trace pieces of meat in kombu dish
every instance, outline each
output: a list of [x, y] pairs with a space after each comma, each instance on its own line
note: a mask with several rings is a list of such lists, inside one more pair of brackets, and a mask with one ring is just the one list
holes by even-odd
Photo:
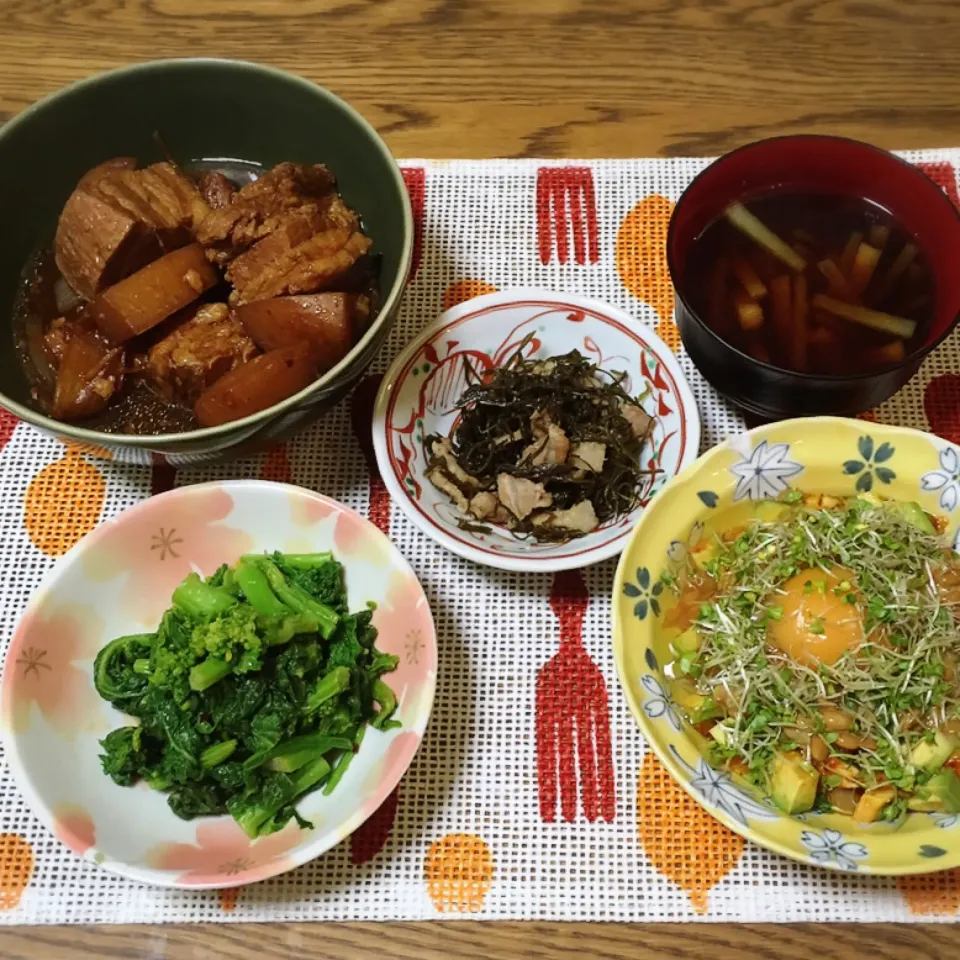
[[282, 163], [261, 175], [238, 191], [229, 204], [207, 218], [198, 233], [197, 239], [209, 249], [212, 258], [225, 265], [257, 242], [277, 230], [287, 218], [320, 209], [320, 204], [326, 204], [336, 191], [336, 180], [326, 166]]
[[[108, 432], [159, 433], [212, 425], [254, 412], [290, 395], [339, 362], [368, 328], [379, 307], [379, 258], [372, 255], [358, 215], [341, 200], [333, 174], [321, 165], [281, 163], [241, 189], [217, 169], [191, 177], [171, 161], [138, 169], [134, 158], [119, 157], [96, 166], [80, 180], [59, 218], [52, 256], [40, 253], [28, 267], [16, 312], [15, 343], [38, 405], [57, 419], [90, 421], [90, 425]], [[270, 351], [287, 351], [257, 366], [257, 376], [242, 377], [238, 404], [199, 403], [202, 394], [224, 377]], [[262, 384], [263, 376], [283, 377], [290, 351], [297, 352], [298, 377]]]
[[602, 524], [630, 512], [648, 487], [654, 472], [641, 468], [641, 453], [655, 422], [624, 388], [625, 374], [605, 372], [577, 352], [544, 360], [524, 357], [526, 341], [502, 367], [481, 377], [468, 368], [470, 386], [459, 399], [460, 421], [451, 437], [430, 436], [425, 439], [428, 477], [465, 516], [459, 523], [465, 529], [479, 529], [474, 521], [505, 526], [517, 536], [561, 542], [590, 532]]
[[220, 171], [210, 171], [201, 177], [198, 185], [201, 195], [211, 210], [219, 210], [229, 205], [233, 201], [238, 188]]

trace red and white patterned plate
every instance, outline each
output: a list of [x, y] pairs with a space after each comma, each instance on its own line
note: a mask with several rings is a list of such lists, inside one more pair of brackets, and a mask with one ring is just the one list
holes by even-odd
[[[581, 567], [617, 555], [648, 502], [672, 476], [697, 457], [701, 426], [695, 399], [672, 352], [646, 324], [605, 303], [578, 296], [523, 289], [487, 294], [453, 307], [424, 329], [393, 362], [380, 387], [373, 418], [374, 444], [380, 471], [393, 497], [408, 518], [430, 537], [460, 556], [499, 568], [520, 571], [551, 571]], [[657, 420], [651, 441], [643, 450], [644, 466], [655, 471], [636, 510], [581, 538], [559, 545], [517, 539], [506, 530], [494, 528], [488, 533], [462, 531], [458, 525], [460, 515], [448, 498], [425, 477], [427, 462], [422, 440], [433, 434], [448, 435], [457, 417], [456, 402], [467, 386], [467, 362], [479, 372], [500, 366], [531, 333], [526, 355], [545, 357], [563, 354], [576, 349], [606, 370], [627, 372], [626, 388], [634, 395], [644, 395], [643, 406]]]

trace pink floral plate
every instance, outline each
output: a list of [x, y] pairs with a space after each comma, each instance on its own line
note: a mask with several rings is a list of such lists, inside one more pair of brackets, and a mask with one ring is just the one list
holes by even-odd
[[[139, 882], [187, 888], [223, 888], [262, 880], [315, 858], [352, 833], [387, 798], [411, 762], [426, 727], [434, 696], [437, 651], [434, 627], [427, 600], [414, 573], [393, 544], [376, 527], [342, 504], [310, 491], [281, 484], [247, 480], [180, 487], [130, 508], [91, 533], [57, 563], [30, 601], [11, 642], [0, 687], [0, 719], [6, 759], [35, 815], [76, 854]], [[328, 797], [317, 791], [305, 798], [298, 808], [314, 829], [302, 829], [294, 822], [275, 835], [251, 841], [229, 816], [182, 821], [168, 807], [165, 795], [143, 786], [119, 787], [100, 771], [98, 740], [127, 719], [99, 697], [91, 680], [96, 652], [113, 637], [155, 629], [176, 585], [192, 570], [210, 576], [222, 562], [234, 563], [242, 553], [276, 550], [298, 552], [331, 550], [343, 565], [351, 609], [374, 600], [379, 649], [400, 656], [399, 668], [387, 677], [399, 700], [400, 728], [382, 732], [370, 729], [343, 780]]]
[[[697, 457], [701, 424], [694, 396], [674, 355], [648, 325], [611, 305], [575, 295], [520, 289], [487, 294], [453, 307], [428, 326], [394, 361], [379, 390], [374, 416], [374, 441], [378, 465], [391, 494], [409, 519], [432, 538], [455, 553], [483, 564], [515, 571], [552, 571], [581, 567], [617, 555], [647, 504], [669, 479]], [[467, 366], [480, 373], [494, 369], [511, 356], [529, 335], [524, 354], [546, 358], [576, 349], [605, 370], [627, 372], [626, 389], [641, 400], [646, 411], [656, 419], [652, 438], [643, 451], [644, 466], [653, 471], [637, 507], [630, 513], [563, 545], [516, 539], [508, 530], [492, 527], [488, 532], [460, 529], [460, 511], [426, 477], [425, 438], [433, 434], [449, 435], [457, 417], [456, 402], [467, 386]]]

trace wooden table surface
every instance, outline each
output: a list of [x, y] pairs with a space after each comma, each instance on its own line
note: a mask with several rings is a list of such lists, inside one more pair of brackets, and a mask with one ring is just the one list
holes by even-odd
[[[960, 2], [949, 0], [400, 0], [0, 0], [0, 120], [8, 119], [37, 98], [75, 79], [132, 61], [171, 56], [225, 56], [259, 60], [301, 73], [345, 97], [374, 123], [400, 157], [596, 157], [715, 154], [756, 138], [797, 131], [847, 134], [899, 149], [960, 145]], [[180, 960], [221, 957], [311, 960], [323, 957], [495, 958], [587, 956], [629, 958], [741, 957], [829, 960], [947, 958], [960, 953], [960, 937], [951, 926], [850, 926], [640, 925], [452, 922], [441, 924], [323, 924], [8, 928], [0, 931], [0, 955], [8, 960], [113, 956], [141, 960]]]

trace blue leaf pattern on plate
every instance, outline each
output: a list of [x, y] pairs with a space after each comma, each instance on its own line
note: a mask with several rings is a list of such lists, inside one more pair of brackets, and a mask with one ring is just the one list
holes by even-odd
[[778, 819], [782, 814], [764, 805], [738, 786], [737, 786], [728, 772], [714, 768], [701, 757], [697, 759], [695, 768], [686, 762], [672, 743], [670, 749], [676, 759], [686, 770], [689, 775], [689, 785], [702, 796], [705, 807], [719, 810], [744, 827], [749, 826], [749, 819], [761, 819], [765, 820]]

